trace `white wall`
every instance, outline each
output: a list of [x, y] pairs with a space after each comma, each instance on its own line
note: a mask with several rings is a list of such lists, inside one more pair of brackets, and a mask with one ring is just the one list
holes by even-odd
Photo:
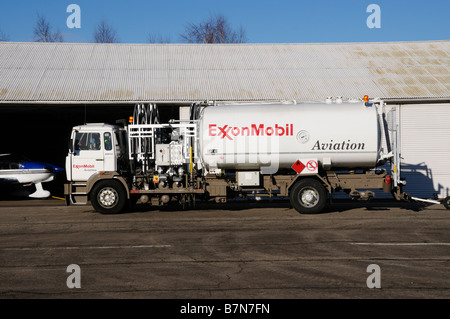
[[443, 104], [407, 104], [399, 106], [399, 114], [402, 166], [402, 177], [406, 178], [407, 184], [403, 189], [412, 196], [424, 198], [444, 198], [450, 195], [450, 104], [445, 103]]

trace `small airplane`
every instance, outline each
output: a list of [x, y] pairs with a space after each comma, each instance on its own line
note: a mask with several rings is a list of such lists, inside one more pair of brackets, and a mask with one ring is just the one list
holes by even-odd
[[24, 195], [33, 198], [46, 198], [51, 195], [49, 191], [43, 189], [42, 183], [54, 180], [56, 174], [64, 170], [57, 166], [47, 163], [32, 161], [24, 156], [16, 154], [0, 154], [0, 185], [2, 190], [6, 190], [6, 192], [14, 191], [19, 187], [35, 185], [36, 191], [30, 194], [28, 193], [19, 192], [19, 196]]

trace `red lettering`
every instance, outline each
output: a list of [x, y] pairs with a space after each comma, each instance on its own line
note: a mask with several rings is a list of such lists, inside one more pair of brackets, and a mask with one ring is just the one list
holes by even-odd
[[263, 134], [262, 133], [264, 132], [264, 124], [260, 124], [258, 129], [256, 126], [256, 124], [252, 124], [252, 130], [251, 134], [252, 136], [254, 135], [258, 136]]
[[285, 134], [285, 129], [283, 127], [279, 127], [277, 123], [275, 126], [275, 135], [277, 136], [281, 136]]
[[71, 166], [76, 169], [85, 168], [94, 168], [96, 167], [92, 164], [84, 164], [80, 165], [74, 164]]
[[210, 124], [209, 127], [209, 136], [216, 136], [216, 126], [218, 125], [214, 124]]
[[235, 136], [238, 136], [239, 135], [241, 131], [239, 127], [234, 127], [232, 130], [232, 134]]
[[223, 132], [222, 139], [224, 139], [226, 137], [231, 140], [233, 139], [228, 135], [229, 130], [230, 132], [231, 127], [227, 129], [228, 125], [226, 125], [222, 127], [219, 127], [219, 130], [222, 134]]
[[246, 127], [230, 126], [226, 125], [222, 126], [219, 126], [215, 124], [209, 124], [209, 128], [208, 130], [209, 136], [219, 136], [223, 139], [228, 138], [229, 140], [233, 140], [232, 136], [273, 136], [271, 135], [280, 136], [293, 136], [293, 124], [286, 124], [285, 127], [282, 125], [276, 124], [273, 126], [267, 126], [266, 128], [264, 124], [251, 124], [251, 127], [245, 126]]

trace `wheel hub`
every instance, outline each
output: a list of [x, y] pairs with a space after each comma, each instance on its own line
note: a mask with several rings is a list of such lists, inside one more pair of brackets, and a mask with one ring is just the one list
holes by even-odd
[[106, 207], [110, 207], [114, 205], [116, 203], [117, 199], [117, 194], [114, 189], [109, 188], [105, 188], [107, 189], [103, 189], [99, 194], [99, 201], [102, 206]]
[[302, 192], [301, 193], [301, 202], [306, 206], [313, 206], [317, 204], [319, 196], [318, 195], [314, 190], [310, 189], [307, 189]]

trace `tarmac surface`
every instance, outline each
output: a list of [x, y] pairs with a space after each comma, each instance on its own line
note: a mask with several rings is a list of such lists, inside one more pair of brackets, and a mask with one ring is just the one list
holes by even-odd
[[450, 292], [450, 212], [441, 205], [426, 206], [414, 204], [381, 201], [368, 203], [338, 202], [321, 214], [303, 215], [290, 208], [288, 203], [283, 201], [241, 202], [222, 204], [200, 204], [194, 209], [182, 211], [138, 206], [134, 211], [115, 215], [103, 215], [93, 211], [91, 206], [66, 206], [64, 201], [56, 199], [42, 200], [0, 201], [0, 299], [108, 299], [113, 298], [138, 299], [262, 299], [385, 299], [390, 298], [449, 299]]

